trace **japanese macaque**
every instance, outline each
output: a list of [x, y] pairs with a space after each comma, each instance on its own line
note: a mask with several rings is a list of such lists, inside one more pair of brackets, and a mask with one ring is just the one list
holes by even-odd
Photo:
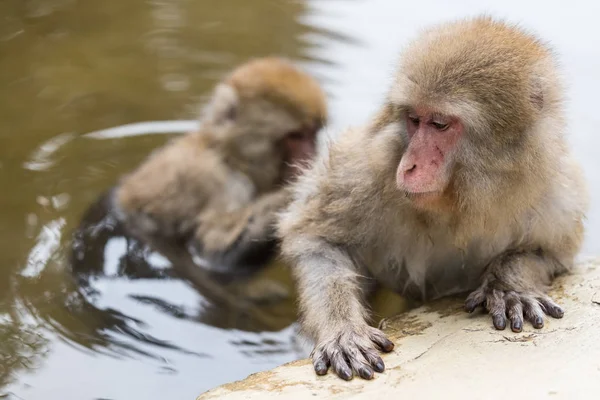
[[274, 253], [276, 239], [274, 235], [275, 212], [288, 203], [289, 195], [285, 187], [314, 156], [318, 133], [326, 121], [327, 115], [325, 96], [316, 80], [283, 59], [268, 57], [254, 60], [237, 68], [215, 88], [212, 98], [203, 113], [199, 130], [176, 139], [154, 153], [139, 167], [123, 179], [114, 191], [113, 200], [119, 219], [125, 222], [127, 229], [142, 238], [154, 243], [173, 242], [190, 249], [198, 262], [214, 270], [233, 267], [240, 268], [264, 264]]
[[551, 51], [541, 40], [515, 26], [484, 16], [452, 22], [426, 30], [407, 47], [382, 109], [365, 128], [345, 131], [330, 145], [329, 152], [315, 161], [294, 185], [293, 200], [280, 217], [278, 227], [284, 258], [291, 262], [298, 286], [303, 330], [316, 342], [311, 355], [316, 373], [322, 376], [331, 368], [343, 379], [351, 379], [355, 373], [366, 380], [385, 369], [379, 350], [390, 352], [394, 345], [383, 332], [369, 325], [365, 296], [376, 281], [418, 301], [471, 291], [464, 306], [469, 313], [483, 305], [490, 313], [495, 328], [520, 332], [527, 321], [537, 328], [544, 326], [544, 313], [555, 318], [563, 317], [563, 309], [546, 294], [554, 276], [572, 269], [584, 233], [583, 222], [587, 207], [587, 189], [579, 168], [566, 143], [562, 89]]

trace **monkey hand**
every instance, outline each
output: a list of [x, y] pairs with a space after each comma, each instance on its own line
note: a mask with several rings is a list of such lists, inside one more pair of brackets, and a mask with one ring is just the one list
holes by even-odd
[[250, 214], [241, 209], [240, 211], [227, 214], [223, 213], [202, 214], [196, 220], [197, 224], [197, 228], [195, 232], [195, 239], [197, 243], [201, 244], [202, 250], [209, 253], [218, 252], [230, 248], [246, 228], [249, 215]]
[[465, 310], [470, 313], [474, 311], [478, 306], [484, 306], [491, 315], [494, 327], [499, 330], [505, 330], [507, 319], [509, 319], [512, 332], [521, 332], [524, 319], [530, 322], [537, 329], [544, 327], [544, 321], [543, 317], [544, 313], [555, 318], [562, 318], [564, 312], [562, 308], [558, 305], [548, 296], [536, 290], [514, 290], [502, 282], [496, 281], [492, 281], [483, 285], [469, 295], [466, 300], [465, 305]]
[[358, 329], [347, 327], [329, 338], [318, 343], [312, 352], [311, 356], [316, 374], [321, 375], [326, 374], [330, 366], [338, 376], [345, 380], [352, 380], [354, 372], [364, 379], [373, 379], [374, 372], [383, 372], [385, 368], [384, 363], [378, 353], [378, 348], [384, 352], [391, 352], [395, 345], [378, 329], [366, 325]]

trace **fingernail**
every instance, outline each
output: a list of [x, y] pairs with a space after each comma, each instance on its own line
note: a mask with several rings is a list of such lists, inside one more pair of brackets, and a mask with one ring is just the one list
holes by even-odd
[[513, 332], [517, 332], [517, 333], [522, 331], [522, 322], [518, 321], [512, 324], [512, 328]]
[[562, 318], [564, 315], [564, 311], [563, 309], [559, 307], [555, 307], [555, 316], [558, 318]]
[[326, 374], [327, 370], [327, 367], [324, 362], [319, 362], [315, 364], [315, 371], [318, 375], [322, 375]]
[[387, 339], [386, 340], [384, 343], [383, 350], [387, 352], [389, 352], [393, 350], [394, 348], [394, 343]]
[[360, 376], [364, 379], [372, 379], [374, 374], [372, 370], [368, 368], [362, 367], [364, 368], [360, 368], [359, 371]]
[[385, 366], [383, 362], [384, 361], [377, 361], [374, 367], [377, 372], [383, 372], [385, 370]]
[[543, 327], [543, 319], [539, 316], [535, 318], [534, 323], [534, 327], [539, 328]]
[[347, 380], [347, 381], [352, 379], [353, 376], [351, 371], [349, 370], [343, 369], [338, 372], [338, 374], [342, 379]]
[[500, 330], [504, 330], [506, 326], [506, 319], [502, 316], [494, 316], [493, 319], [493, 323], [496, 329]]

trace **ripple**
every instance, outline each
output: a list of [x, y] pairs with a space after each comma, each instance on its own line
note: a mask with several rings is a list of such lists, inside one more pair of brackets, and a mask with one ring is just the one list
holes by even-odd
[[150, 121], [127, 124], [111, 128], [95, 131], [82, 135], [83, 138], [98, 139], [109, 139], [129, 137], [150, 134], [184, 133], [192, 131], [198, 128], [199, 124], [198, 120], [174, 120], [170, 121]]
[[23, 164], [23, 168], [34, 171], [41, 171], [50, 169], [57, 162], [53, 158], [56, 152], [66, 144], [72, 141], [76, 136], [72, 133], [64, 133], [52, 138], [41, 144], [38, 148], [34, 150], [29, 160]]
[[42, 228], [37, 238], [36, 243], [30, 252], [27, 260], [27, 264], [25, 268], [21, 273], [21, 276], [30, 278], [39, 276], [46, 266], [49, 261], [59, 248], [62, 235], [62, 230], [66, 224], [65, 218], [61, 218], [51, 221]]

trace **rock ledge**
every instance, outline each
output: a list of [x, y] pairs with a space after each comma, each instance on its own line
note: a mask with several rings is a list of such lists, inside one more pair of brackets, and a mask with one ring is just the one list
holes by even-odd
[[551, 295], [565, 308], [565, 316], [559, 320], [547, 318], [543, 329], [537, 330], [526, 322], [522, 333], [516, 334], [507, 329], [503, 331], [494, 331], [489, 316], [476, 312], [470, 315], [462, 311], [462, 299], [452, 298], [437, 301], [386, 321], [385, 331], [396, 344], [394, 352], [383, 356], [387, 370], [370, 381], [355, 378], [348, 383], [331, 374], [321, 377], [315, 375], [308, 360], [296, 361], [265, 372], [254, 374], [244, 380], [220, 386], [201, 395], [197, 400], [216, 399], [274, 399], [280, 395], [289, 400], [316, 397], [331, 399], [434, 398], [455, 399], [474, 398], [497, 399], [520, 397], [531, 399], [547, 398], [558, 399], [600, 399], [600, 259], [581, 263], [574, 274], [556, 279]]

